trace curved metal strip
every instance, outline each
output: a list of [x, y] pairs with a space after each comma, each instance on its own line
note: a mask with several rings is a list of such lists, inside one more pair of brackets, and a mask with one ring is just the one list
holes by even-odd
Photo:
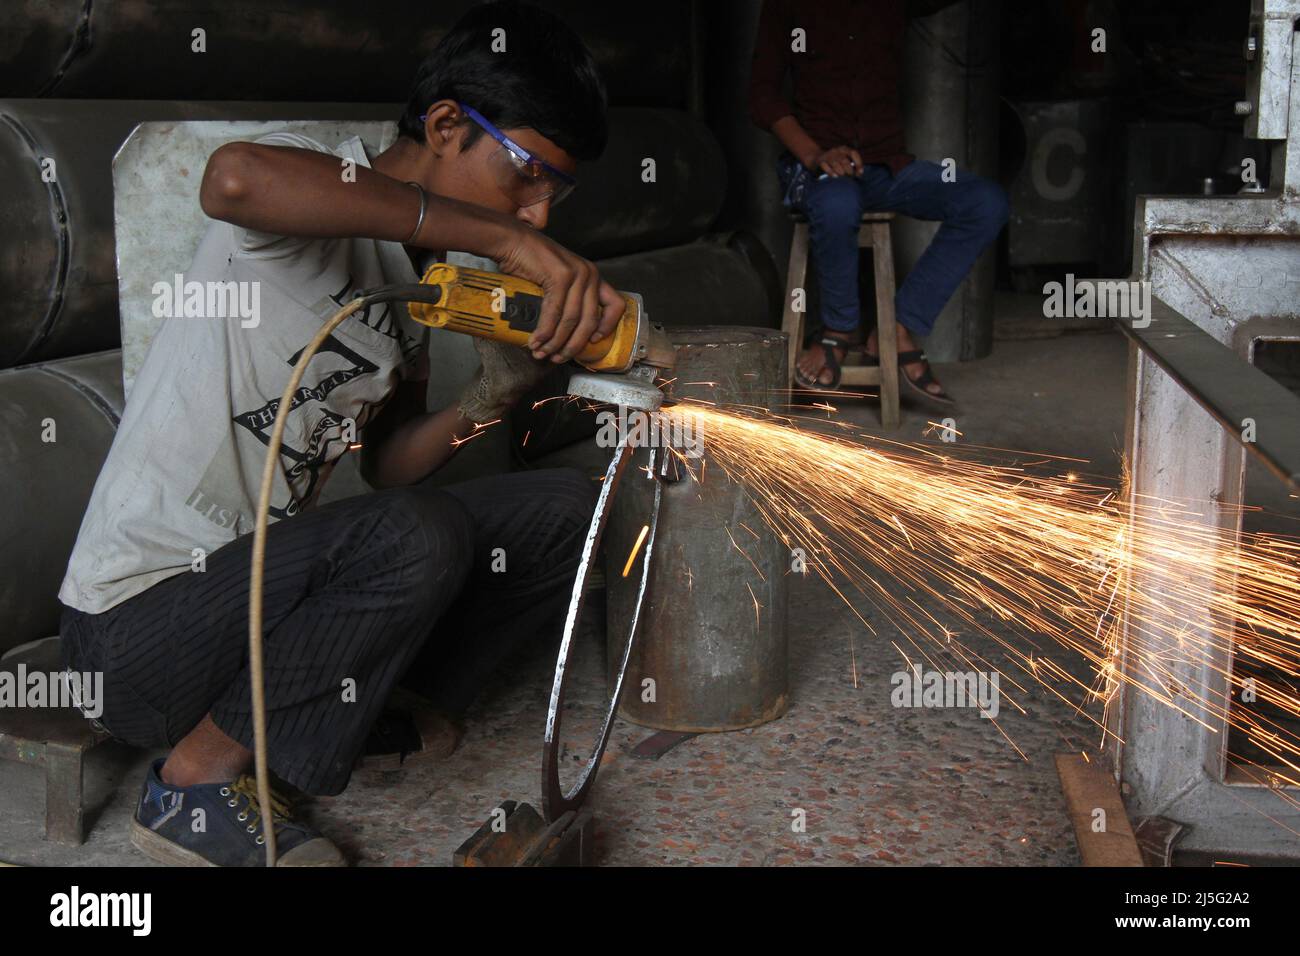
[[[587, 579], [607, 521], [610, 503], [631, 455], [629, 446], [621, 443], [610, 462], [588, 533], [573, 589], [556, 667], [544, 735], [542, 778], [542, 806], [546, 822], [553, 822], [566, 812], [580, 807], [594, 781], [599, 763], [607, 744], [622, 692], [626, 668], [637, 632], [648, 584], [650, 564], [662, 495], [662, 482], [656, 479], [655, 497], [643, 554], [641, 578], [632, 618], [602, 727], [580, 776], [572, 790], [566, 794], [559, 779], [559, 738], [564, 689], [578, 623], [581, 619]], [[651, 450], [650, 473], [654, 473], [654, 451]]]

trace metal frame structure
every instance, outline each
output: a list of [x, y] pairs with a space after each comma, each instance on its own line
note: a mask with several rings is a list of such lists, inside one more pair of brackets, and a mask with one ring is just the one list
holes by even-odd
[[[1246, 452], [1256, 455], [1278, 478], [1300, 492], [1300, 400], [1251, 364], [1255, 343], [1263, 339], [1300, 339], [1300, 34], [1296, 33], [1300, 0], [1253, 0], [1250, 33], [1244, 52], [1251, 65], [1250, 101], [1238, 105], [1249, 136], [1273, 141], [1270, 189], [1231, 196], [1182, 198], [1146, 197], [1139, 201], [1135, 225], [1134, 279], [1151, 282], [1153, 309], [1146, 328], [1124, 327], [1130, 337], [1126, 445], [1132, 502], [1153, 498], [1214, 502], [1200, 520], [1229, 539], [1240, 534]], [[1249, 779], [1228, 764], [1226, 724], [1210, 727], [1121, 683], [1108, 714], [1109, 751], [1132, 817], [1165, 817], [1189, 825], [1183, 848], [1228, 853], [1300, 858], [1300, 793], [1274, 794], [1267, 779]], [[1230, 698], [1232, 654], [1226, 650], [1222, 659], [1175, 664], [1174, 680], [1222, 703]], [[1146, 586], [1158, 589], [1163, 571], [1157, 558], [1145, 563], [1136, 556]], [[1120, 666], [1128, 672], [1137, 665], [1122, 645]], [[1255, 442], [1242, 441], [1247, 418], [1253, 421]]]

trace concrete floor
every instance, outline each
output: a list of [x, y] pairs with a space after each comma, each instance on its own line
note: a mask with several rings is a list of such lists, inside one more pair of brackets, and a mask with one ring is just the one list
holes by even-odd
[[[695, 737], [656, 761], [637, 759], [629, 751], [651, 731], [619, 721], [589, 804], [596, 814], [599, 861], [607, 865], [712, 864], [1076, 864], [1078, 859], [1052, 758], [1055, 753], [1096, 748], [1096, 731], [1068, 707], [1046, 693], [1019, 695], [1028, 715], [1004, 711], [999, 722], [1027, 759], [973, 710], [898, 710], [889, 705], [890, 675], [902, 667], [886, 639], [867, 641], [860, 625], [822, 583], [808, 577], [793, 584], [790, 627], [791, 707], [785, 717], [752, 731]], [[398, 772], [361, 771], [340, 797], [318, 799], [310, 809], [316, 823], [360, 865], [446, 865], [455, 849], [504, 798], [538, 803], [541, 733], [554, 660], [552, 650], [538, 646], [484, 690], [459, 751], [444, 763]], [[1117, 475], [1124, 410], [1125, 344], [1117, 334], [1088, 333], [999, 341], [990, 358], [937, 370], [963, 405], [952, 415], [969, 443], [1089, 458], [1094, 474]], [[128, 845], [127, 825], [149, 755], [110, 743], [92, 754], [87, 780], [91, 830], [83, 848], [63, 848], [41, 840], [42, 776], [33, 768], [0, 762], [0, 861], [52, 865], [150, 864]], [[581, 646], [565, 727], [574, 766], [582, 760], [604, 697], [601, 641], [589, 631]], [[936, 413], [911, 407], [896, 437], [915, 441]], [[865, 426], [875, 422], [876, 407], [868, 401], [842, 413]], [[1026, 302], [1003, 300], [1008, 335], [1024, 328], [1010, 319]], [[792, 811], [807, 811], [806, 833], [792, 832]], [[972, 640], [972, 648], [997, 660], [992, 640]], [[857, 687], [851, 677], [850, 640], [856, 648]]]

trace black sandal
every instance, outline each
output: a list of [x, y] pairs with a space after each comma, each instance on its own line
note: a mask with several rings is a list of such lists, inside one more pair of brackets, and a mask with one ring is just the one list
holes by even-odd
[[[862, 342], [851, 339], [840, 339], [824, 334], [817, 342], [824, 350], [825, 364], [812, 378], [807, 377], [796, 365], [794, 376], [796, 384], [802, 389], [812, 392], [835, 392], [840, 385], [842, 374], [842, 363], [834, 354], [836, 349], [842, 349], [847, 357], [850, 351], [861, 346]], [[828, 368], [833, 375], [830, 383], [820, 382], [820, 374]]]
[[[923, 350], [917, 349], [897, 353], [897, 360], [900, 381], [905, 384], [917, 395], [936, 403], [947, 406], [955, 406], [957, 401], [941, 389], [938, 393], [928, 392], [927, 385], [938, 384], [934, 378], [929, 362]], [[903, 366], [921, 361], [925, 366], [921, 375], [914, 379], [907, 375]], [[878, 357], [869, 357], [878, 363]]]
[[371, 727], [361, 753], [354, 764], [354, 768], [389, 770], [400, 769], [414, 762], [446, 759], [455, 751], [465, 730], [460, 722], [438, 711], [432, 710], [409, 711], [398, 709], [386, 709]]

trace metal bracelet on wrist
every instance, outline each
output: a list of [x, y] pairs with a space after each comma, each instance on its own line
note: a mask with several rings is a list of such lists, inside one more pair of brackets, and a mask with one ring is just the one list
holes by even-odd
[[410, 244], [415, 240], [424, 222], [427, 210], [427, 194], [420, 184], [409, 180], [407, 184], [416, 188], [420, 197], [420, 204], [417, 222], [411, 234], [404, 244]]

